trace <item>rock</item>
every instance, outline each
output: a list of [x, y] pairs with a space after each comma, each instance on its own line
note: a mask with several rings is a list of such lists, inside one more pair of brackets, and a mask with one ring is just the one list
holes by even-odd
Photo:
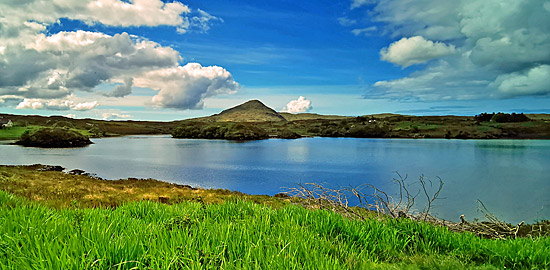
[[65, 170], [65, 168], [61, 166], [44, 165], [38, 164], [33, 165], [39, 167], [35, 170], [38, 171], [61, 171]]
[[74, 169], [70, 171], [69, 170], [68, 174], [75, 175], [89, 175], [83, 170], [78, 169]]

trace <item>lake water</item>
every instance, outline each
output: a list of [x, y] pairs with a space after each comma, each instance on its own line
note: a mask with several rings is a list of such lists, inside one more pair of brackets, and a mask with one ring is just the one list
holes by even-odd
[[498, 217], [514, 223], [524, 220], [528, 222], [550, 218], [550, 140], [443, 140], [327, 138], [307, 138], [295, 140], [281, 140], [275, 139], [245, 142], [235, 142], [220, 140], [201, 140], [173, 139], [168, 136], [130, 136], [114, 138], [92, 139], [96, 143], [85, 148], [63, 149], [51, 149], [29, 148], [5, 144], [0, 145], [0, 164], [18, 165], [39, 163], [63, 166], [68, 169], [82, 169], [107, 179], [131, 178], [150, 178], [208, 188], [223, 188], [253, 194], [274, 194], [285, 191], [284, 187], [295, 187], [297, 183], [328, 183], [334, 187], [370, 183], [387, 191], [396, 192], [396, 187], [390, 181], [399, 173], [408, 176], [411, 183], [416, 181], [421, 174], [435, 181], [439, 176], [445, 184], [432, 212], [439, 217], [456, 221], [461, 214], [465, 214], [468, 220], [479, 216], [477, 200], [481, 200]]

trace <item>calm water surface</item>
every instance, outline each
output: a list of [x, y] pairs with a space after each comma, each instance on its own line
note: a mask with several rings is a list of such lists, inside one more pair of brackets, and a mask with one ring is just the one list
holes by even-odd
[[51, 149], [29, 148], [6, 144], [0, 145], [0, 164], [32, 164], [36, 163], [60, 165], [69, 169], [79, 168], [107, 179], [115, 179], [131, 177], [156, 179], [206, 188], [224, 188], [252, 194], [274, 194], [284, 191], [283, 187], [293, 187], [298, 183], [317, 182], [328, 183], [332, 186], [354, 186], [364, 183], [371, 183], [391, 192], [397, 191], [391, 181], [396, 175], [396, 171], [409, 177], [409, 181], [415, 182], [421, 174], [434, 180], [441, 176], [445, 185], [433, 211], [437, 216], [455, 221], [463, 213], [468, 218], [480, 217], [477, 207], [477, 199], [481, 200], [497, 216], [510, 222], [550, 219], [550, 141], [540, 140], [430, 140], [395, 139], [320, 138], [309, 138], [294, 140], [265, 140], [240, 143], [221, 140], [197, 140], [173, 139], [168, 136], [130, 136], [128, 137], [94, 139], [95, 144], [85, 148], [67, 149]]

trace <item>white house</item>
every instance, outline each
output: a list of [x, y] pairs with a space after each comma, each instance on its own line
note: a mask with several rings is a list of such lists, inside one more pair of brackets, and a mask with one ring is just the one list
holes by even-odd
[[4, 128], [5, 127], [13, 127], [13, 122], [11, 120], [3, 118], [0, 118], [0, 127]]

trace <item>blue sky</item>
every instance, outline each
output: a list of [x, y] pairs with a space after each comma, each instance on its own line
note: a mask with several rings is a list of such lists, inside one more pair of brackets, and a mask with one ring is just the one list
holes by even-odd
[[420, 0], [280, 1], [223, 1], [97, 0], [87, 1], [65, 0], [46, 1], [30, 0], [24, 5], [19, 1], [3, 1], [0, 5], [0, 112], [18, 114], [63, 115], [77, 118], [171, 120], [209, 115], [251, 99], [258, 99], [278, 111], [311, 112], [323, 114], [360, 115], [386, 112], [420, 115], [472, 115], [487, 111], [550, 113], [550, 1], [487, 0], [435, 1]]

